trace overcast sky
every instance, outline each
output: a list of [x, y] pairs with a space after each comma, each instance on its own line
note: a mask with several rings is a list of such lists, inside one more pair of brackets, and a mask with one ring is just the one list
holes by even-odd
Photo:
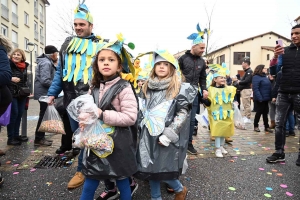
[[[134, 56], [141, 53], [157, 49], [166, 49], [174, 53], [190, 48], [191, 41], [186, 39], [190, 34], [196, 32], [196, 24], [199, 22], [201, 29], [207, 28], [208, 22], [204, 6], [210, 13], [214, 5], [211, 28], [213, 32], [211, 35], [211, 43], [215, 43], [215, 48], [219, 48], [231, 43], [270, 31], [273, 31], [290, 39], [291, 24], [300, 14], [300, 0], [184, 0], [154, 0], [150, 1], [134, 0], [86, 0], [85, 3], [88, 7], [94, 18], [94, 33], [99, 35], [104, 38], [116, 39], [116, 34], [122, 32], [127, 42], [132, 42], [136, 45], [136, 49], [132, 52]], [[50, 6], [46, 8], [47, 22], [47, 45], [51, 44], [60, 47], [65, 37], [64, 30], [57, 25], [58, 23], [62, 27], [67, 27], [73, 19], [73, 11], [78, 3], [78, 0], [49, 0]]]

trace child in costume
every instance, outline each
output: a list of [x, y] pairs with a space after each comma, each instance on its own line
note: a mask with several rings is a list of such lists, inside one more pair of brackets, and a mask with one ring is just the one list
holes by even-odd
[[[98, 111], [97, 115], [106, 133], [113, 139], [113, 149], [111, 154], [103, 157], [99, 152], [94, 149], [89, 150], [85, 149], [83, 160], [83, 173], [86, 178], [80, 200], [93, 200], [95, 192], [99, 184], [100, 180], [109, 179], [115, 179], [118, 188], [120, 192], [120, 200], [131, 200], [131, 192], [130, 188], [129, 177], [137, 171], [136, 152], [136, 144], [137, 132], [133, 125], [136, 123], [138, 108], [137, 100], [132, 87], [128, 82], [120, 78], [120, 72], [124, 70], [126, 74], [134, 68], [130, 62], [130, 55], [123, 46], [124, 39], [120, 33], [117, 41], [106, 43], [102, 46], [96, 56], [93, 66], [94, 76], [92, 80], [92, 88], [90, 92], [94, 99], [95, 103], [98, 107]], [[86, 128], [86, 119], [79, 116], [79, 124], [82, 130]], [[81, 116], [87, 116], [86, 113], [80, 113]]]
[[215, 145], [216, 149], [215, 153], [217, 157], [223, 157], [223, 154], [229, 153], [224, 149], [225, 137], [230, 137], [234, 135], [233, 107], [232, 105], [236, 91], [236, 88], [233, 86], [226, 86], [226, 74], [229, 74], [229, 70], [226, 67], [225, 63], [223, 63], [222, 66], [217, 64], [211, 65], [211, 70], [212, 74], [207, 77], [207, 81], [210, 86], [208, 89], [209, 94], [208, 98], [211, 104], [207, 107], [210, 126], [211, 132], [211, 136], [215, 138]]
[[178, 179], [181, 172], [187, 149], [189, 136], [190, 112], [191, 105], [197, 93], [197, 89], [188, 83], [181, 83], [180, 76], [178, 71], [179, 67], [176, 59], [170, 53], [163, 51], [149, 52], [154, 55], [152, 63], [153, 68], [150, 73], [149, 78], [145, 83], [142, 90], [143, 97], [138, 99], [140, 108], [139, 118], [140, 122], [138, 123], [140, 127], [139, 140], [139, 145], [137, 154], [138, 166], [138, 171], [135, 175], [136, 179], [149, 180], [151, 191], [151, 198], [157, 200], [161, 199], [160, 182], [163, 181], [173, 188], [176, 194], [175, 200], [185, 199], [187, 192], [187, 188], [183, 186]]

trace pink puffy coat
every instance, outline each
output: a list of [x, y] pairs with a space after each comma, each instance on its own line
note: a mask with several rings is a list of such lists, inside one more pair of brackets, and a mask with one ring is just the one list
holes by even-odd
[[[130, 85], [129, 85], [121, 91], [112, 102], [112, 104], [116, 110], [117, 111], [111, 110], [105, 110], [103, 113], [103, 122], [108, 125], [113, 126], [126, 127], [134, 125], [136, 120], [137, 120], [137, 111], [138, 113], [137, 107], [138, 107], [136, 98]], [[102, 97], [106, 91], [120, 79], [120, 77], [118, 77], [110, 81], [107, 81], [105, 84], [103, 83], [100, 84], [99, 93], [99, 104], [102, 98]]]

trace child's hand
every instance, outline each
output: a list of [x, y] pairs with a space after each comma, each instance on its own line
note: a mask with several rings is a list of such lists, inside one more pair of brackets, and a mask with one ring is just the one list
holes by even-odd
[[167, 147], [167, 145], [168, 147], [171, 141], [167, 136], [163, 135], [162, 134], [159, 138], [159, 144], [160, 144]]

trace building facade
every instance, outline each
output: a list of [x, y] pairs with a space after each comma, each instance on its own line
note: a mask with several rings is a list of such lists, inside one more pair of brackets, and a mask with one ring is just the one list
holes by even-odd
[[300, 16], [298, 16], [294, 21], [298, 24], [300, 24]]
[[[45, 45], [46, 39], [46, 9], [45, 7], [50, 5], [49, 0], [1, 0], [1, 16], [0, 20], [1, 26], [1, 34], [5, 35], [6, 37], [10, 38], [15, 48], [19, 48], [25, 51], [27, 62], [31, 63], [30, 55], [32, 51], [32, 68], [28, 69], [29, 76], [32, 80], [29, 80], [29, 86], [31, 86], [33, 82], [32, 77], [34, 77], [35, 67], [35, 63], [36, 57], [44, 52]], [[28, 45], [28, 43], [31, 44], [33, 45]]]
[[272, 58], [274, 54], [273, 52], [276, 45], [276, 40], [281, 39], [285, 47], [291, 44], [291, 40], [272, 31], [266, 33], [255, 36], [227, 45], [208, 54], [206, 57], [210, 63], [222, 64], [224, 61], [230, 70], [231, 76], [233, 76], [239, 73], [239, 74], [243, 75], [243, 71], [241, 66], [243, 58], [250, 57], [251, 63], [250, 67], [254, 70], [256, 66], [260, 64], [264, 64], [265, 66], [269, 66], [269, 63]]

